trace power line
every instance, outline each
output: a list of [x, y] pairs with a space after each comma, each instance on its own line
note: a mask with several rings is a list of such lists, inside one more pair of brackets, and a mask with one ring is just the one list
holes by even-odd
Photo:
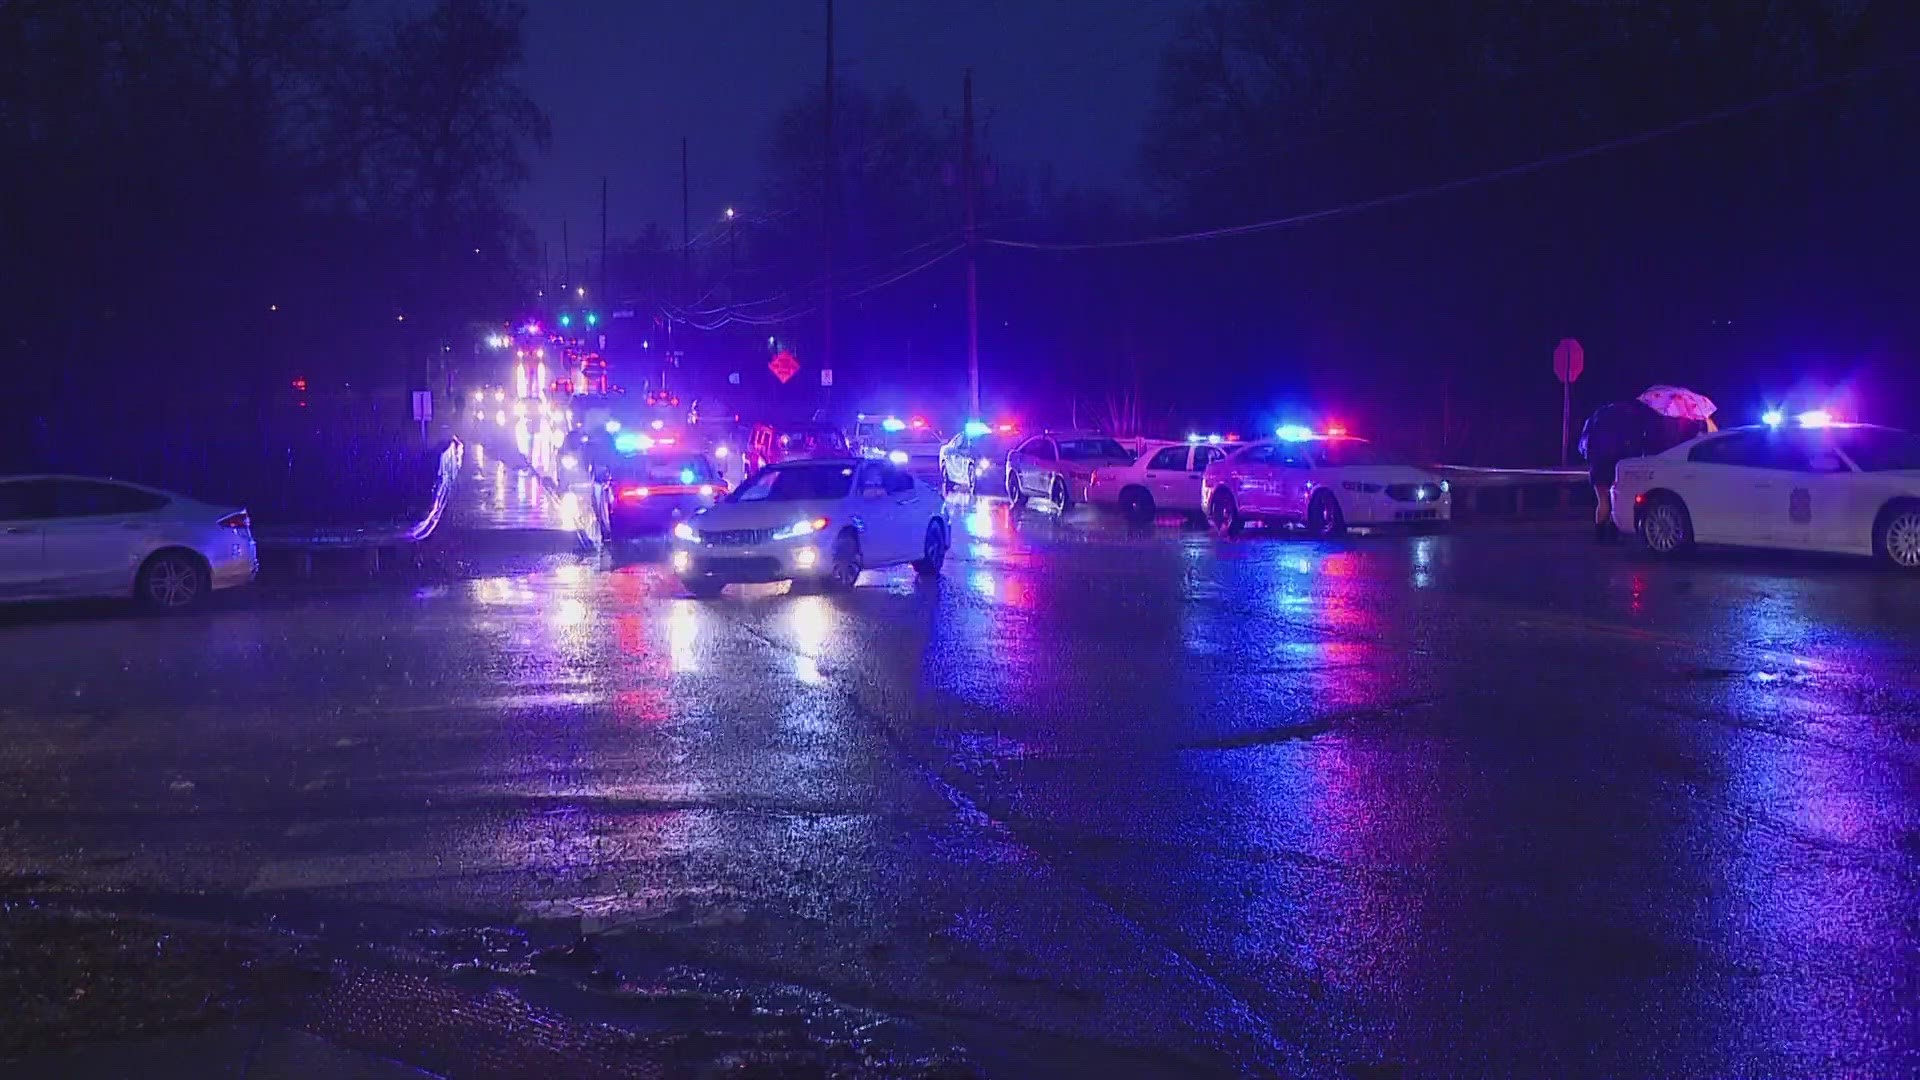
[[1472, 176], [1458, 178], [1350, 204], [1251, 223], [1185, 233], [1112, 241], [1057, 242], [987, 239], [982, 242], [998, 246], [1032, 250], [1075, 251], [1147, 247], [1234, 237], [1276, 230], [1354, 214], [1449, 193], [1497, 181], [1535, 173], [1655, 141], [1772, 106], [1911, 63], [1919, 54], [1910, 54], [1899, 59], [1798, 87], [1645, 131]]

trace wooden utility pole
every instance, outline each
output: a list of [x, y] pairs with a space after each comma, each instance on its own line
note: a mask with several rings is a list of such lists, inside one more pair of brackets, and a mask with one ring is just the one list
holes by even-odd
[[834, 140], [835, 84], [834, 17], [833, 0], [826, 0], [826, 37], [823, 124], [824, 131], [823, 152], [825, 198], [823, 202], [824, 227], [823, 246], [823, 349], [818, 367], [829, 370], [833, 367], [834, 236], [836, 223], [837, 175], [837, 158]]
[[599, 303], [603, 309], [610, 303], [609, 286], [608, 193], [608, 179], [603, 176], [601, 190], [601, 234], [602, 262], [599, 286]]
[[683, 248], [681, 292], [681, 304], [691, 304], [691, 269], [690, 265], [691, 253], [689, 201], [688, 144], [687, 138], [683, 135], [681, 148], [682, 155]]
[[561, 280], [560, 284], [563, 292], [572, 286], [571, 277], [569, 221], [563, 218], [563, 254]]
[[969, 419], [979, 419], [981, 409], [978, 352], [978, 320], [976, 244], [974, 114], [972, 73], [970, 68], [965, 71], [963, 83], [963, 122], [961, 162], [966, 270], [966, 300], [968, 341]]

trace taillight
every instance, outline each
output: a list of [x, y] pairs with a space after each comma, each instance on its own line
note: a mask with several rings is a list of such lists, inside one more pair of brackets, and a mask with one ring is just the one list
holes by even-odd
[[1639, 493], [1634, 496], [1634, 504], [1637, 506], [1645, 505], [1646, 497], [1645, 493]]
[[636, 501], [647, 498], [651, 493], [649, 488], [642, 486], [628, 486], [620, 489], [618, 495], [619, 499], [624, 502]]
[[221, 518], [216, 524], [221, 527], [239, 530], [250, 530], [251, 525], [249, 514], [245, 511], [240, 511]]

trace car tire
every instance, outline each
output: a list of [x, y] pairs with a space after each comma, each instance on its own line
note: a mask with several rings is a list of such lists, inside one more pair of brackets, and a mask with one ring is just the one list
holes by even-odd
[[212, 592], [210, 572], [204, 560], [194, 552], [178, 547], [155, 552], [140, 567], [135, 583], [135, 599], [147, 610], [168, 613], [182, 613], [204, 604]]
[[704, 599], [709, 599], [719, 596], [724, 588], [723, 583], [706, 579], [681, 577], [681, 582], [686, 591], [695, 598]]
[[1018, 473], [1010, 468], [1006, 474], [1006, 483], [1007, 495], [1014, 508], [1025, 507], [1027, 500], [1027, 494], [1018, 479]]
[[1062, 479], [1056, 476], [1049, 490], [1049, 496], [1055, 505], [1057, 514], [1064, 515], [1069, 512], [1073, 505], [1068, 487]]
[[1129, 488], [1122, 491], [1119, 501], [1119, 508], [1124, 516], [1132, 523], [1149, 523], [1153, 520], [1156, 510], [1151, 494], [1143, 489]]
[[1344, 518], [1337, 499], [1330, 494], [1322, 492], [1313, 497], [1309, 507], [1306, 524], [1309, 535], [1319, 538], [1338, 536], [1345, 532]]
[[1678, 497], [1664, 494], [1655, 497], [1638, 517], [1636, 530], [1642, 543], [1653, 553], [1664, 558], [1678, 558], [1690, 552], [1694, 545], [1694, 534], [1689, 511]]
[[921, 576], [930, 576], [937, 575], [944, 564], [947, 548], [946, 531], [938, 521], [929, 523], [923, 542], [923, 553], [922, 558], [913, 562], [913, 567]]
[[1214, 529], [1223, 536], [1234, 537], [1241, 535], [1244, 525], [1244, 520], [1239, 513], [1235, 499], [1230, 493], [1219, 492], [1212, 501], [1208, 517]]
[[858, 539], [850, 533], [844, 533], [836, 541], [833, 549], [832, 560], [825, 583], [835, 590], [850, 590], [856, 585], [862, 569], [861, 552]]
[[1883, 562], [1903, 570], [1920, 570], [1920, 502], [1907, 501], [1895, 503], [1883, 510], [1876, 523], [1873, 538], [1873, 549], [1876, 557]]

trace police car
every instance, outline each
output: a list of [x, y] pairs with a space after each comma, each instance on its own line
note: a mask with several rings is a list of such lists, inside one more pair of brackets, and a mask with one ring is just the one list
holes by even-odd
[[1350, 525], [1436, 527], [1450, 520], [1451, 496], [1448, 482], [1432, 473], [1397, 460], [1367, 441], [1335, 430], [1319, 434], [1304, 427], [1284, 425], [1273, 439], [1251, 443], [1205, 468], [1201, 494], [1210, 522], [1223, 534], [1236, 535], [1248, 520], [1303, 525], [1311, 535], [1337, 535]]
[[1920, 569], [1920, 435], [1886, 427], [1836, 422], [1817, 409], [1790, 419], [1769, 412], [1764, 423], [1705, 435], [1658, 454], [1620, 462], [1613, 493], [1615, 520], [1632, 526], [1650, 550], [1664, 556], [1680, 555], [1698, 544], [1775, 548], [1875, 556], [1905, 569]]
[[1148, 441], [1131, 463], [1096, 468], [1087, 486], [1086, 498], [1089, 504], [1115, 507], [1134, 521], [1149, 520], [1158, 513], [1177, 512], [1198, 515], [1203, 510], [1202, 485], [1204, 470], [1236, 447], [1213, 435], [1211, 443], [1194, 436], [1183, 442]]

